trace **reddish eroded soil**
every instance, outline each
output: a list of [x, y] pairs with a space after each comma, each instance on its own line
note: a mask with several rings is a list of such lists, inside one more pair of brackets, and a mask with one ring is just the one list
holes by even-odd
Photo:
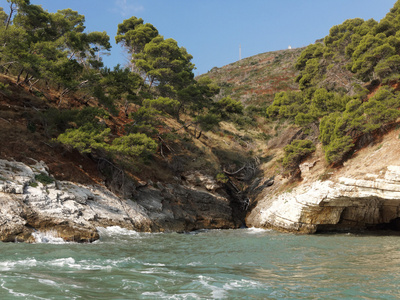
[[[35, 164], [35, 160], [40, 161], [44, 161], [48, 166], [52, 175], [59, 180], [65, 180], [88, 184], [99, 183], [103, 180], [103, 176], [99, 173], [96, 163], [87, 157], [83, 156], [76, 151], [68, 151], [61, 146], [51, 141], [51, 137], [46, 136], [44, 128], [39, 123], [35, 122], [34, 128], [30, 127], [31, 120], [35, 119], [38, 113], [45, 110], [50, 107], [56, 106], [58, 101], [54, 95], [46, 95], [47, 99], [43, 97], [39, 98], [29, 91], [27, 87], [17, 86], [12, 78], [6, 77], [1, 77], [0, 80], [4, 83], [9, 85], [7, 91], [0, 90], [0, 158], [3, 159], [20, 161], [29, 164]], [[72, 99], [65, 99], [64, 103], [77, 108], [80, 104]]]

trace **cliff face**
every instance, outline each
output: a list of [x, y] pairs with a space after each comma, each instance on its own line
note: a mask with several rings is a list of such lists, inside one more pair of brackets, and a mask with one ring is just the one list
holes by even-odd
[[[46, 165], [42, 162], [29, 166], [19, 162], [0, 160], [0, 241], [23, 241], [34, 242], [36, 236], [32, 233], [50, 231], [55, 235], [69, 241], [83, 242], [95, 240], [99, 238], [97, 227], [117, 226], [138, 231], [176, 231], [180, 232], [204, 228], [233, 228], [240, 225], [234, 219], [230, 202], [226, 196], [215, 191], [220, 186], [215, 182], [199, 173], [195, 174], [198, 186], [194, 187], [188, 180], [185, 185], [179, 184], [162, 186], [162, 184], [150, 185], [133, 191], [134, 199], [121, 199], [101, 185], [86, 185], [64, 181], [49, 182], [51, 178]], [[207, 183], [202, 187], [202, 180]], [[44, 184], [40, 182], [48, 180]]]
[[[342, 168], [329, 170], [330, 179], [324, 181], [318, 180], [327, 175], [326, 167], [322, 161], [312, 158], [301, 166], [302, 174], [302, 182], [292, 189], [282, 193], [266, 190], [246, 219], [248, 226], [274, 228], [286, 231], [309, 233], [313, 233], [321, 231], [340, 231], [376, 229], [385, 229], [400, 230], [400, 159], [398, 155], [400, 144], [399, 136], [400, 130], [396, 129], [382, 138], [380, 143], [372, 144], [356, 153]], [[282, 184], [285, 179], [277, 178], [276, 185]]]

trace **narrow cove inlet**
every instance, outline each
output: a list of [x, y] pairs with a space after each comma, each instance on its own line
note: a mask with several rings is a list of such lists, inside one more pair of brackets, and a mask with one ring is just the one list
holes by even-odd
[[[400, 299], [400, 0], [352, 0], [341, 6], [333, 1], [272, 1], [254, 0], [244, 5], [241, 0], [223, 1], [104, 1], [0, 0], [0, 300], [185, 299]], [[239, 61], [230, 56], [239, 44]], [[112, 56], [119, 51], [119, 62]], [[208, 72], [199, 74], [207, 66]]]

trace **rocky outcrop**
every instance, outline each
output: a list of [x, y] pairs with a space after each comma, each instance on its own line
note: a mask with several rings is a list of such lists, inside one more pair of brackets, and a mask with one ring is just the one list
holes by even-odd
[[271, 197], [267, 197], [261, 200], [248, 216], [246, 220], [249, 226], [273, 228], [294, 232], [313, 233], [318, 231], [378, 229], [385, 228], [398, 230], [400, 217], [400, 166], [389, 166], [377, 173], [364, 174], [363, 178], [340, 177], [336, 180], [318, 181], [303, 184], [288, 192]]
[[101, 186], [86, 186], [75, 183], [54, 181], [49, 175], [46, 166], [43, 162], [30, 166], [17, 162], [11, 162], [0, 159], [0, 241], [32, 241], [32, 232], [53, 230], [59, 236], [68, 241], [92, 241], [98, 239], [97, 227], [102, 227], [116, 225], [131, 229], [150, 230], [151, 221], [144, 210], [136, 203], [130, 200], [122, 200]]
[[178, 182], [174, 184], [148, 183], [132, 191], [133, 199], [122, 199], [112, 193], [103, 186], [97, 185], [90, 186], [64, 181], [57, 181], [52, 178], [43, 162], [37, 162], [33, 165], [29, 166], [22, 163], [0, 160], [0, 241], [35, 241], [33, 233], [50, 231], [68, 241], [84, 242], [99, 239], [97, 227], [118, 226], [139, 231], [187, 231], [206, 228], [233, 228], [239, 226], [232, 216], [232, 210], [230, 201], [219, 185], [214, 179], [197, 172], [187, 175], [186, 182]]

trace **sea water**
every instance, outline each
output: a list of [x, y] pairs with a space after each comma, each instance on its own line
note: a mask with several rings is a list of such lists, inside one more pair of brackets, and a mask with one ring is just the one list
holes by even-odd
[[115, 227], [100, 229], [101, 239], [93, 244], [64, 243], [59, 239], [53, 239], [49, 236], [39, 237], [42, 243], [30, 244], [16, 243], [0, 243], [0, 299], [400, 299], [400, 237], [368, 234], [295, 235], [255, 229], [201, 231], [189, 234], [166, 233], [162, 234], [139, 233]]

